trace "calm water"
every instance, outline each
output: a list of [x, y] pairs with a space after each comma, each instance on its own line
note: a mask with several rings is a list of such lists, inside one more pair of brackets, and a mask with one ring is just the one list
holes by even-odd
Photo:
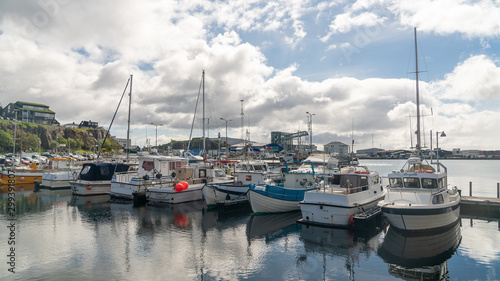
[[[49, 191], [33, 192], [29, 185], [16, 192], [17, 219], [15, 233], [15, 274], [9, 273], [8, 256], [11, 252], [8, 244], [7, 193], [2, 193], [0, 201], [0, 254], [0, 280], [390, 280], [413, 280], [410, 276], [431, 276], [430, 280], [438, 279], [439, 274], [448, 280], [500, 280], [500, 225], [498, 220], [471, 219], [463, 217], [458, 225], [443, 233], [418, 237], [405, 236], [384, 225], [360, 231], [314, 227], [297, 224], [301, 212], [274, 215], [252, 216], [249, 207], [211, 211], [204, 210], [202, 202], [156, 207], [150, 206], [135, 208], [130, 204], [109, 202], [109, 196], [75, 197], [68, 191]], [[468, 192], [468, 182], [473, 181], [475, 195], [496, 196], [496, 185], [499, 175], [500, 161], [446, 161], [450, 174], [450, 183], [454, 185], [465, 184]], [[382, 174], [401, 167], [402, 161], [361, 161]]]

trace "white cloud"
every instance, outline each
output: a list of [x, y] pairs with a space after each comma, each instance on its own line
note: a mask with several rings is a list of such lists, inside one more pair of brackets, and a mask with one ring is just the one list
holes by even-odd
[[499, 63], [484, 55], [477, 55], [470, 57], [463, 62], [456, 66], [452, 73], [449, 73], [444, 80], [433, 83], [432, 87], [437, 91], [441, 99], [480, 103], [493, 100], [500, 100], [500, 66], [496, 66]]

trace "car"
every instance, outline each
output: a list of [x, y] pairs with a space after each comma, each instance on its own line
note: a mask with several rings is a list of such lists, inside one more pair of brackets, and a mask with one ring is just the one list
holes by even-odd
[[12, 163], [11, 159], [7, 158], [0, 158], [0, 165], [12, 165]]

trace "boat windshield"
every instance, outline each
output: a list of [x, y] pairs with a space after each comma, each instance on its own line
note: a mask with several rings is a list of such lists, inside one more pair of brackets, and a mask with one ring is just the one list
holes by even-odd
[[[393, 178], [389, 179], [390, 187], [395, 188], [421, 188], [421, 187], [425, 189], [437, 189], [438, 187], [438, 182], [436, 179], [426, 178], [422, 178], [420, 182], [420, 178], [406, 177], [402, 178]], [[441, 179], [439, 182], [439, 186], [441, 187], [443, 186], [443, 182]]]

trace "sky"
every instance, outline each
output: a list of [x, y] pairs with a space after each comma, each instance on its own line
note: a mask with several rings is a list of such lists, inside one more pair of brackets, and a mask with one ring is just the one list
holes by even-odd
[[[200, 84], [205, 70], [204, 88], [206, 137], [226, 136], [226, 123], [229, 138], [249, 137], [254, 142], [270, 142], [271, 131], [289, 132], [308, 131], [310, 113], [312, 117], [312, 142], [320, 148], [333, 140], [349, 144], [354, 139], [354, 150], [371, 148], [408, 149], [416, 144], [416, 100], [414, 27], [417, 31], [422, 144], [430, 148], [432, 134], [435, 147], [435, 132], [445, 131], [446, 137], [439, 137], [439, 147], [445, 149], [500, 149], [500, 58], [500, 2], [493, 0], [427, 0], [301, 1], [293, 0], [271, 1], [249, 0], [218, 1], [120, 0], [97, 1], [55, 0], [5, 0], [0, 2], [0, 104], [4, 107], [11, 102], [22, 101], [49, 105], [61, 124], [91, 120], [108, 129], [129, 79], [133, 75], [130, 121], [132, 143], [144, 146], [148, 138], [151, 145], [160, 144], [189, 138], [193, 124], [193, 137], [202, 137], [203, 108]], [[125, 94], [110, 132], [117, 137], [126, 138], [129, 97]]]

